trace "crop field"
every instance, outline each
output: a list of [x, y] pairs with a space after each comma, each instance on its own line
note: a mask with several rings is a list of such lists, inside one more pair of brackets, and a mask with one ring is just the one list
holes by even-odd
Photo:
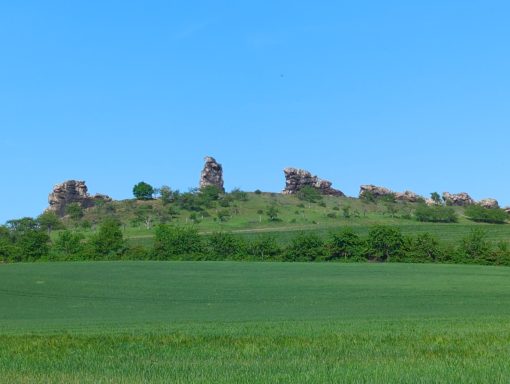
[[85, 262], [77, 263], [0, 264], [0, 383], [140, 383], [144, 382], [179, 383], [302, 383], [375, 382], [418, 383], [433, 382], [502, 383], [510, 380], [510, 268], [456, 265], [295, 263], [187, 262]]

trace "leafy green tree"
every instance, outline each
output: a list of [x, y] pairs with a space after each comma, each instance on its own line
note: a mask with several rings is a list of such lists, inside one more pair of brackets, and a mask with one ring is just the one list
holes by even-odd
[[437, 192], [433, 192], [429, 195], [431, 196], [431, 200], [437, 205], [441, 205], [442, 201], [440, 194]]
[[422, 233], [411, 239], [408, 245], [408, 249], [406, 251], [406, 257], [408, 261], [417, 262], [434, 262], [442, 260], [444, 257], [444, 251], [439, 242], [436, 238], [429, 233]]
[[248, 201], [248, 194], [238, 188], [236, 188], [232, 190], [229, 195], [231, 196], [233, 200], [238, 201], [244, 201], [242, 202]]
[[313, 233], [302, 232], [293, 238], [285, 253], [285, 259], [289, 261], [314, 261], [319, 260], [325, 256], [325, 249], [323, 240], [319, 236]]
[[133, 187], [133, 194], [136, 199], [141, 200], [149, 200], [153, 198], [153, 195], [155, 191], [153, 187], [149, 184], [143, 181], [141, 181]]
[[47, 230], [48, 234], [49, 235], [50, 235], [52, 230], [55, 230], [62, 229], [64, 226], [60, 218], [54, 212], [50, 211], [46, 211], [37, 217], [37, 221], [39, 224], [41, 228], [45, 228]]
[[203, 239], [199, 234], [197, 229], [192, 226], [176, 226], [165, 224], [160, 224], [155, 228], [154, 247], [154, 254], [157, 260], [162, 260], [173, 259], [188, 256], [193, 256], [202, 255], [204, 248]]
[[274, 235], [259, 235], [258, 237], [250, 241], [247, 245], [247, 253], [251, 256], [255, 258], [260, 260], [271, 259], [276, 259], [281, 256], [282, 250], [278, 244]]
[[103, 258], [114, 259], [119, 257], [126, 250], [126, 246], [121, 228], [121, 224], [119, 221], [112, 218], [108, 218], [102, 222], [97, 233], [90, 238], [89, 243], [96, 258]]
[[160, 188], [160, 197], [163, 204], [164, 205], [166, 205], [174, 201], [175, 197], [173, 192], [169, 186], [168, 186], [165, 185]]
[[57, 237], [54, 243], [53, 248], [65, 259], [77, 259], [84, 250], [84, 246], [83, 241], [84, 237], [81, 233], [66, 230], [59, 232]]
[[220, 222], [225, 222], [229, 220], [231, 216], [230, 211], [227, 209], [220, 209], [217, 213], [217, 217]]
[[459, 257], [461, 262], [476, 263], [483, 263], [489, 259], [490, 259], [492, 249], [491, 245], [487, 239], [487, 235], [486, 231], [480, 228], [475, 228], [470, 231], [470, 233], [462, 239], [459, 248]]
[[329, 240], [326, 245], [327, 247], [327, 251], [326, 260], [336, 260], [340, 259], [349, 260], [358, 260], [362, 258], [362, 254], [363, 242], [357, 234], [350, 228], [344, 228], [340, 232], [332, 233], [331, 232]]
[[404, 243], [404, 239], [399, 228], [381, 225], [376, 225], [369, 231], [367, 243], [370, 255], [382, 261], [390, 261], [391, 257], [396, 257], [398, 259], [402, 252]]

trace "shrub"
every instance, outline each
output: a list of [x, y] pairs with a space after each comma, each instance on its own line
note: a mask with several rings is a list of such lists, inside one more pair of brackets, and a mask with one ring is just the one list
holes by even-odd
[[155, 228], [154, 247], [154, 255], [157, 260], [165, 260], [185, 256], [193, 256], [202, 254], [203, 250], [204, 250], [203, 241], [196, 228], [189, 226], [180, 227], [166, 224], [160, 224]]
[[272, 235], [260, 235], [255, 239], [249, 242], [246, 249], [248, 254], [254, 258], [263, 260], [272, 259], [276, 259], [281, 256], [282, 250], [278, 244], [275, 237]]
[[99, 228], [98, 233], [92, 236], [89, 241], [89, 244], [93, 253], [93, 257], [96, 258], [117, 259], [126, 250], [126, 246], [121, 228], [121, 223], [117, 220], [109, 218], [102, 222]]
[[481, 222], [498, 224], [502, 224], [506, 222], [508, 218], [508, 214], [505, 210], [497, 208], [486, 208], [479, 205], [472, 205], [465, 208], [465, 215], [471, 220], [477, 222]]
[[438, 240], [429, 233], [425, 233], [419, 234], [414, 238], [410, 238], [408, 242], [408, 249], [406, 250], [406, 254], [404, 258], [405, 261], [420, 262], [433, 262], [438, 261], [444, 258], [444, 250], [440, 245]]
[[492, 250], [491, 245], [487, 240], [487, 232], [479, 228], [475, 228], [470, 231], [470, 233], [462, 239], [458, 251], [459, 262], [483, 263], [490, 259]]
[[221, 259], [234, 259], [239, 257], [243, 255], [244, 249], [244, 244], [241, 238], [235, 236], [231, 233], [223, 232], [214, 232], [208, 239], [208, 254], [212, 255], [216, 260]]
[[416, 209], [414, 214], [417, 220], [423, 222], [435, 222], [450, 223], [457, 222], [458, 218], [455, 210], [451, 207], [447, 207], [439, 205], [429, 206], [424, 204], [420, 204]]
[[368, 236], [368, 250], [371, 257], [383, 261], [390, 261], [394, 256], [397, 260], [401, 256], [403, 249], [404, 239], [399, 228], [380, 225], [376, 225], [370, 230]]
[[285, 259], [291, 261], [313, 261], [321, 259], [325, 254], [325, 249], [323, 240], [319, 236], [314, 233], [302, 232], [293, 238], [291, 243], [285, 253]]
[[357, 234], [355, 234], [351, 228], [345, 228], [339, 232], [330, 234], [330, 238], [326, 245], [327, 253], [325, 259], [328, 260], [337, 260], [342, 259], [346, 261], [349, 260], [360, 260], [362, 257], [362, 249], [363, 243]]
[[84, 245], [82, 241], [84, 237], [82, 234], [74, 232], [68, 230], [64, 230], [58, 234], [57, 238], [54, 243], [53, 248], [57, 253], [60, 257], [57, 258], [62, 259], [78, 259], [83, 257], [82, 253], [84, 250]]

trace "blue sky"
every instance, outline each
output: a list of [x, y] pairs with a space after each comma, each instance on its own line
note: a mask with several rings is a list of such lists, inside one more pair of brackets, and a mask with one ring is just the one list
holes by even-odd
[[130, 198], [133, 185], [142, 179], [157, 187], [165, 184], [182, 191], [197, 185], [204, 155], [213, 155], [224, 165], [226, 189], [279, 191], [284, 187], [283, 168], [287, 166], [303, 167], [331, 181], [349, 195], [357, 195], [360, 184], [372, 183], [398, 190], [410, 189], [427, 196], [432, 191], [469, 192], [474, 198], [495, 197], [503, 204], [510, 204], [510, 182], [505, 174], [510, 165], [507, 147], [510, 136], [510, 43], [509, 3], [504, 1], [284, 1], [26, 1], [0, 2], [0, 158], [3, 164], [0, 182], [0, 222], [13, 218], [37, 215], [47, 207], [47, 196], [54, 184], [72, 178], [86, 180], [90, 193], [106, 193], [117, 199]]

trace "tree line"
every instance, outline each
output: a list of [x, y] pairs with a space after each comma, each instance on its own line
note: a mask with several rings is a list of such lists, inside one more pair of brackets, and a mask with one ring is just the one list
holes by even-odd
[[178, 226], [170, 224], [160, 224], [155, 229], [154, 240], [151, 246], [132, 245], [124, 238], [121, 223], [114, 219], [109, 218], [103, 221], [96, 232], [86, 239], [82, 233], [66, 229], [60, 231], [51, 239], [43, 219], [24, 218], [10, 221], [0, 228], [0, 261], [5, 262], [77, 260], [238, 260], [304, 262], [325, 261], [356, 262], [398, 262], [483, 264], [492, 265], [510, 265], [510, 249], [507, 242], [494, 243], [488, 240], [486, 232], [479, 228], [474, 228], [456, 244], [445, 244], [429, 233], [405, 236], [398, 227], [383, 225], [372, 226], [366, 235], [359, 235], [353, 229], [346, 227], [330, 232], [328, 236], [322, 237], [313, 232], [298, 232], [285, 244], [281, 244], [274, 234], [261, 234], [249, 239], [229, 232], [217, 232], [207, 235], [201, 235], [195, 225]]

